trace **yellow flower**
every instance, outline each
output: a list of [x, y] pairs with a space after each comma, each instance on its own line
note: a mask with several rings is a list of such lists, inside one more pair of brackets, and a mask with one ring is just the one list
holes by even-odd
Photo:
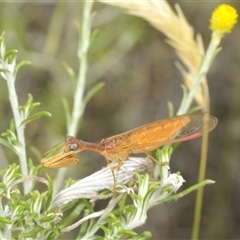
[[216, 8], [212, 14], [210, 21], [210, 29], [214, 31], [220, 35], [224, 35], [226, 33], [230, 33], [232, 29], [237, 22], [238, 15], [236, 9], [229, 5], [226, 4], [222, 4]]

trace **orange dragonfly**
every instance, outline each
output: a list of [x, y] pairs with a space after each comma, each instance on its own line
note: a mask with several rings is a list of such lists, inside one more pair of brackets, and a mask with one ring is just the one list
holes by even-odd
[[58, 168], [72, 166], [78, 163], [79, 159], [73, 154], [87, 149], [88, 150], [98, 152], [106, 158], [107, 164], [113, 161], [118, 163], [112, 168], [113, 177], [115, 182], [114, 170], [118, 169], [121, 166], [122, 162], [126, 160], [130, 154], [145, 153], [149, 156], [148, 152], [156, 149], [163, 145], [195, 139], [209, 132], [216, 126], [218, 121], [215, 117], [211, 116], [207, 113], [197, 113], [191, 114], [182, 115], [154, 122], [126, 132], [104, 139], [99, 143], [90, 143], [79, 140], [71, 136], [67, 136], [64, 145], [63, 150], [48, 158], [42, 158], [41, 163], [44, 167], [51, 168]]

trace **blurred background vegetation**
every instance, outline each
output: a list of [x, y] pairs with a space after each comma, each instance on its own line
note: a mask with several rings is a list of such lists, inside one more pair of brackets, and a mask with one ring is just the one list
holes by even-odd
[[[90, 48], [86, 92], [99, 82], [104, 82], [105, 86], [91, 99], [86, 108], [79, 133], [76, 137], [91, 142], [98, 142], [103, 138], [132, 129], [138, 126], [168, 117], [167, 101], [171, 101], [177, 110], [182, 96], [181, 84], [183, 79], [174, 64], [177, 58], [173, 50], [165, 41], [165, 37], [142, 19], [126, 14], [122, 10], [100, 3], [94, 3], [95, 16], [93, 22], [93, 30], [97, 32]], [[26, 103], [28, 93], [32, 94], [35, 101], [41, 102], [41, 108], [52, 113], [52, 118], [42, 118], [29, 124], [26, 130], [26, 135], [29, 156], [33, 157], [36, 166], [41, 161], [31, 155], [31, 146], [37, 147], [42, 154], [57, 143], [64, 141], [66, 134], [66, 122], [62, 99], [66, 98], [68, 102], [72, 102], [73, 91], [71, 81], [62, 63], [66, 62], [77, 71], [79, 63], [77, 59], [78, 33], [75, 22], [81, 22], [82, 2], [47, 2], [35, 1], [14, 3], [0, 2], [0, 31], [6, 31], [6, 48], [18, 49], [18, 60], [29, 60], [32, 64], [21, 68], [16, 83], [20, 104]], [[240, 239], [239, 227], [240, 223], [240, 176], [240, 113], [239, 109], [240, 101], [240, 40], [240, 29], [238, 24], [230, 35], [226, 36], [222, 42], [222, 50], [216, 59], [207, 77], [210, 91], [211, 113], [219, 119], [218, 127], [210, 133], [207, 174], [207, 178], [216, 180], [216, 184], [205, 188], [200, 239]], [[153, 234], [152, 239], [187, 239], [191, 236], [195, 199], [195, 193], [177, 201], [150, 209], [148, 221], [139, 231], [148, 230]], [[183, 143], [173, 155], [171, 163], [172, 172], [180, 171], [186, 182], [182, 189], [197, 183], [201, 143], [201, 139]], [[180, 2], [180, 7], [196, 32], [202, 35], [206, 47], [210, 39], [209, 20], [211, 13], [222, 1], [207, 2], [198, 1], [194, 2]], [[81, 160], [80, 164], [70, 169], [67, 177], [79, 179], [105, 166], [105, 160], [98, 153], [84, 152], [78, 155]], [[12, 114], [8, 99], [6, 84], [2, 78], [0, 82], [0, 132], [4, 132], [8, 127]], [[9, 163], [17, 161], [15, 155], [0, 145], [0, 168], [7, 167]], [[240, 13], [240, 2], [235, 1], [231, 3]], [[54, 177], [57, 170], [45, 170]], [[177, 1], [171, 1], [172, 8]]]

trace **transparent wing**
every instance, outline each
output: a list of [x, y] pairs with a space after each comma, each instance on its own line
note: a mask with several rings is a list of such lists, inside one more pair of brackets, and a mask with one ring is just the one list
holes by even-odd
[[154, 122], [121, 134], [113, 136], [109, 138], [102, 140], [101, 144], [105, 145], [107, 149], [107, 147], [111, 145], [111, 149], [117, 152], [122, 151], [127, 151], [130, 153], [137, 153], [150, 151], [155, 149], [163, 145], [171, 143], [184, 141], [193, 139], [199, 137], [208, 132], [212, 130], [217, 124], [217, 119], [207, 113], [196, 113], [189, 115], [183, 115]]

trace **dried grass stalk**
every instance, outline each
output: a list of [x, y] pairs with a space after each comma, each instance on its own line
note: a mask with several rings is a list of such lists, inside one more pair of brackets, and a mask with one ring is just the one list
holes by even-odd
[[[148, 0], [141, 0], [143, 1], [135, 0], [129, 1], [125, 0], [119, 1], [112, 1], [98, 0], [107, 4], [116, 6], [127, 10], [129, 14], [131, 14], [142, 18], [149, 22], [153, 27], [160, 31], [167, 36], [167, 43], [171, 45], [175, 49], [176, 53], [184, 66], [179, 63], [176, 64], [178, 68], [183, 76], [184, 82], [189, 90], [192, 86], [194, 77], [195, 77], [200, 66], [204, 53], [204, 49], [201, 36], [198, 34], [195, 41], [193, 28], [189, 24], [186, 19], [178, 4], [175, 5], [176, 13], [174, 12], [166, 1]], [[195, 97], [195, 99], [200, 106], [204, 107], [203, 91], [201, 87], [198, 91]], [[206, 79], [202, 82], [206, 83]]]

